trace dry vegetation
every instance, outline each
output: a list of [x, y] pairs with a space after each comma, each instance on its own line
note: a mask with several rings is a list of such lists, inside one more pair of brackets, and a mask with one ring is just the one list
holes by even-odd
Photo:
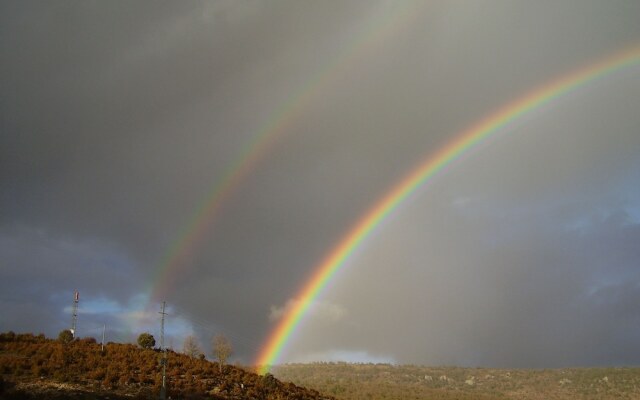
[[[480, 399], [549, 399], [553, 400], [578, 399], [640, 399], [640, 368], [597, 368], [542, 370], [506, 370], [475, 368], [396, 366], [385, 364], [358, 364], [336, 363], [294, 364], [275, 367], [272, 372], [281, 380], [295, 383], [284, 383], [268, 375], [263, 377], [234, 366], [221, 367], [217, 363], [169, 351], [168, 356], [168, 394], [175, 399], [326, 399], [320, 392], [345, 400], [406, 399], [461, 400]], [[161, 383], [159, 363], [162, 354], [158, 350], [141, 348], [131, 344], [108, 343], [103, 353], [94, 338], [74, 340], [69, 343], [48, 339], [42, 335], [9, 333], [0, 334], [0, 399], [146, 399], [157, 398]], [[314, 388], [308, 390], [296, 385]]]
[[400, 366], [381, 364], [316, 363], [312, 364], [292, 364], [275, 367], [272, 373], [280, 379], [318, 390], [344, 400], [407, 399], [440, 399], [444, 400], [483, 399], [542, 399], [557, 400], [580, 399], [640, 399], [640, 368], [581, 368], [542, 370], [510, 370], [475, 368]]
[[[158, 399], [161, 383], [159, 363], [162, 353], [153, 349], [144, 349], [131, 344], [108, 343], [102, 353], [101, 346], [92, 338], [71, 341], [65, 344], [58, 340], [46, 339], [44, 335], [16, 334], [11, 332], [0, 334], [0, 399], [34, 399], [39, 398], [62, 399]], [[260, 376], [236, 367], [227, 365], [220, 368], [218, 364], [169, 351], [168, 356], [168, 395], [175, 399], [323, 399], [328, 398], [315, 391], [302, 388], [290, 383], [282, 383], [270, 375]]]

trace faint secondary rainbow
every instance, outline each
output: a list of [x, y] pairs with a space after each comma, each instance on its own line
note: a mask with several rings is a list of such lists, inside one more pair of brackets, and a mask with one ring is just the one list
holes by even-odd
[[389, 9], [381, 8], [372, 16], [364, 28], [355, 33], [335, 58], [321, 68], [296, 92], [270, 116], [252, 142], [247, 145], [218, 181], [207, 194], [164, 255], [151, 281], [148, 308], [157, 301], [166, 299], [170, 286], [174, 285], [179, 274], [183, 274], [189, 263], [189, 259], [200, 245], [222, 207], [275, 144], [289, 129], [319, 91], [353, 64], [371, 48], [410, 23], [419, 14], [416, 9], [422, 3], [418, 2], [407, 2], [400, 4], [392, 4]]
[[349, 257], [383, 220], [409, 197], [414, 192], [447, 166], [516, 119], [589, 82], [640, 62], [640, 47], [634, 47], [571, 73], [535, 89], [521, 97], [497, 110], [460, 133], [450, 142], [434, 154], [431, 154], [396, 185], [367, 211], [319, 264], [313, 270], [313, 275], [298, 293], [292, 306], [281, 319], [266, 341], [256, 361], [260, 373], [267, 373], [271, 365], [276, 363], [282, 351], [308, 309]]

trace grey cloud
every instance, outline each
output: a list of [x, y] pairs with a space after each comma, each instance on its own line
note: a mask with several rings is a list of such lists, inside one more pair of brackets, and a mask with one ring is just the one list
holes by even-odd
[[[393, 21], [393, 3], [219, 2], [57, 3], [3, 2], [0, 14], [0, 43], [4, 56], [0, 68], [0, 189], [1, 329], [55, 332], [67, 323], [67, 297], [73, 289], [129, 307], [158, 279], [159, 269], [197, 209], [253, 140], [285, 112], [285, 129], [231, 195], [197, 245], [180, 264], [166, 299], [202, 339], [221, 331], [237, 341], [237, 358], [250, 363], [274, 323], [268, 320], [271, 307], [283, 307], [310, 276], [313, 268], [368, 207], [413, 167], [475, 121], [532, 88], [640, 40], [637, 5], [627, 2], [457, 2], [405, 3], [409, 13]], [[530, 114], [458, 162], [406, 202], [354, 255], [320, 300], [347, 311], [344, 318], [331, 322], [310, 315], [288, 348], [286, 358], [300, 359], [309, 354], [368, 354], [401, 362], [534, 366], [638, 362], [630, 346], [638, 332], [626, 329], [635, 319], [628, 306], [636, 296], [637, 253], [634, 249], [640, 196], [632, 183], [638, 178], [637, 66], [586, 86]], [[85, 322], [123, 324], [106, 312], [96, 310]], [[35, 294], [23, 301], [22, 291]]]

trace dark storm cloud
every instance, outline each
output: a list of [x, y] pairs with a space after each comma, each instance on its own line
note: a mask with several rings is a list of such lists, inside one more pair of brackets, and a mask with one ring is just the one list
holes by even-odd
[[[0, 14], [0, 76], [2, 132], [0, 139], [0, 252], [2, 268], [0, 329], [56, 332], [67, 324], [71, 290], [78, 288], [86, 299], [85, 320], [97, 327], [106, 322], [127, 338], [138, 322], [148, 328], [157, 314], [140, 313], [148, 286], [154, 284], [168, 250], [183, 238], [183, 228], [242, 151], [294, 99], [304, 98], [284, 132], [227, 201], [199, 244], [179, 266], [168, 296], [177, 340], [192, 329], [205, 345], [213, 334], [224, 331], [236, 344], [236, 356], [250, 363], [265, 336], [319, 261], [355, 220], [403, 175], [463, 128], [533, 87], [640, 40], [637, 5], [631, 3], [573, 2], [518, 3], [494, 1], [409, 3], [409, 17], [392, 23], [396, 10], [392, 3], [351, 2], [336, 4], [289, 2], [224, 2], [55, 3], [3, 2]], [[364, 245], [315, 306], [287, 353], [291, 359], [335, 353], [407, 362], [542, 366], [576, 364], [637, 363], [639, 357], [627, 349], [638, 333], [630, 327], [636, 318], [629, 306], [637, 296], [637, 219], [640, 197], [629, 188], [640, 167], [633, 161], [639, 152], [636, 67], [595, 84], [517, 122], [514, 134], [487, 144], [412, 199]], [[398, 341], [388, 340], [403, 326]]]
[[[2, 262], [7, 284], [17, 289], [4, 291], [8, 301], [13, 301], [18, 288], [28, 292], [41, 290], [35, 303], [44, 304], [52, 292], [71, 291], [76, 287], [92, 293], [95, 299], [106, 290], [105, 299], [125, 304], [155, 281], [162, 259], [203, 198], [273, 113], [326, 59], [341, 47], [336, 39], [350, 32], [362, 9], [354, 4], [335, 7], [281, 3], [268, 7], [250, 2], [239, 4], [232, 2], [139, 5], [78, 3], [37, 4], [3, 2], [2, 23], [2, 139], [0, 163], [3, 243], [7, 253]], [[244, 313], [265, 325], [265, 309], [246, 310], [235, 287], [244, 287], [248, 269], [257, 268], [256, 275], [270, 272], [233, 255], [248, 247], [253, 234], [239, 232], [236, 223], [228, 220], [224, 232], [240, 235], [241, 243], [223, 242], [221, 256], [211, 259], [206, 245], [193, 256], [193, 263], [213, 265], [212, 284], [223, 287], [210, 295], [210, 287], [202, 288], [201, 295], [214, 300], [219, 292], [226, 305], [223, 312], [235, 315]], [[102, 252], [128, 260], [119, 269], [107, 264], [91, 272], [84, 253], [95, 253], [99, 259]], [[47, 261], [37, 234], [18, 234], [22, 232], [40, 232], [53, 243], [68, 242], [73, 246], [57, 248], [58, 257]], [[11, 313], [2, 326], [38, 330], [31, 324], [17, 323], [32, 318], [26, 313]], [[101, 278], [110, 274], [129, 279], [127, 286]], [[37, 273], [38, 264], [58, 279]], [[229, 275], [230, 281], [216, 282], [217, 273]], [[192, 265], [179, 275], [199, 273]], [[60, 313], [67, 301], [50, 306]], [[251, 291], [262, 296], [271, 291], [263, 288]], [[262, 298], [255, 301], [263, 305], [269, 303]], [[90, 278], [101, 285], [88, 284]]]
[[[0, 248], [3, 258], [3, 269], [2, 324], [4, 329], [15, 328], [52, 335], [69, 326], [71, 320], [68, 308], [71, 304], [74, 290], [81, 289], [81, 300], [95, 301], [103, 299], [126, 300], [136, 289], [134, 282], [139, 281], [135, 263], [116, 245], [110, 245], [93, 240], [76, 240], [58, 235], [53, 235], [45, 229], [35, 229], [17, 226], [12, 228], [7, 227], [0, 232]], [[89, 317], [80, 332], [87, 333], [87, 327], [96, 324]], [[101, 319], [101, 323], [109, 320]]]

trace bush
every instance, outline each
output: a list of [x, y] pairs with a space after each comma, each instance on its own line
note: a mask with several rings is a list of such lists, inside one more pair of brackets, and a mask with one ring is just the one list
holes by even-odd
[[72, 332], [68, 329], [61, 331], [58, 336], [58, 340], [63, 343], [68, 343], [72, 341], [74, 337], [73, 336]]
[[96, 344], [97, 342], [95, 338], [91, 337], [88, 337], [81, 339], [81, 342], [88, 344]]
[[155, 339], [152, 334], [147, 333], [143, 333], [141, 334], [140, 334], [137, 340], [138, 345], [143, 348], [148, 349], [153, 348], [155, 345]]

